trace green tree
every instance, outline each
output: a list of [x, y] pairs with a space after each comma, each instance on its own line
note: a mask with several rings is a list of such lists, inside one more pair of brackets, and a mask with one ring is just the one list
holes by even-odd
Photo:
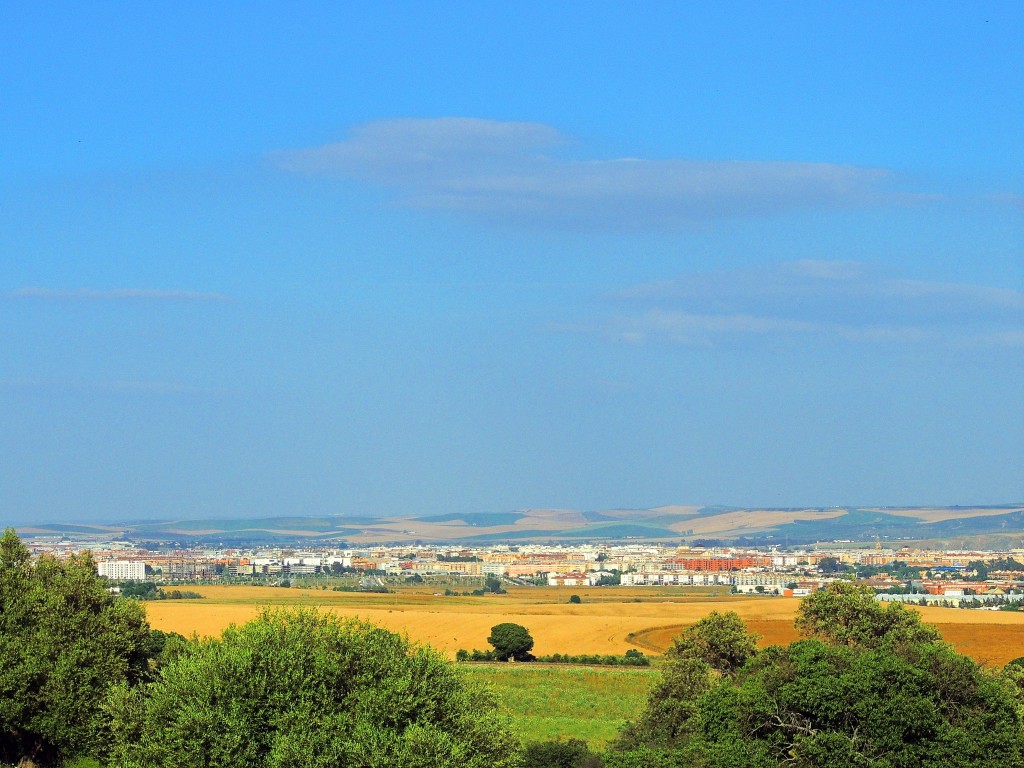
[[[940, 641], [931, 628], [909, 621], [899, 612], [891, 614], [850, 584], [811, 602], [800, 618], [815, 629], [815, 636], [784, 647], [772, 646], [750, 656], [730, 673], [713, 674], [711, 665], [696, 652], [682, 652], [666, 665], [664, 676], [638, 723], [626, 730], [607, 758], [607, 768], [630, 768], [641, 765], [705, 768], [837, 768], [989, 768], [994, 765], [1024, 767], [1024, 726], [1012, 672], [992, 673]], [[837, 629], [825, 632], [830, 621]]]
[[696, 713], [695, 702], [714, 685], [716, 676], [730, 676], [757, 654], [757, 636], [748, 632], [741, 618], [734, 612], [713, 612], [688, 628], [673, 641], [665, 656], [666, 661], [662, 678], [652, 689], [646, 710], [636, 722], [627, 726], [621, 740], [623, 745], [657, 744], [662, 746], [678, 744], [690, 731], [691, 719]]
[[498, 594], [505, 594], [506, 590], [502, 586], [501, 580], [499, 577], [492, 574], [486, 574], [483, 591]]
[[580, 596], [576, 594], [572, 594], [569, 599], [569, 603], [574, 604], [579, 604], [582, 602]]
[[27, 550], [11, 528], [0, 539], [0, 762], [16, 762], [26, 758], [38, 764], [53, 764], [76, 755], [102, 755], [109, 738], [103, 704], [115, 685], [135, 685], [148, 675], [152, 639], [140, 604], [112, 596], [96, 573], [94, 563], [88, 553], [60, 560], [45, 555], [33, 563]]
[[989, 569], [985, 562], [981, 560], [970, 561], [967, 567], [968, 572], [973, 572], [972, 574], [967, 576], [967, 578], [979, 581], [984, 581], [988, 579]]
[[810, 595], [801, 602], [795, 624], [798, 630], [806, 637], [816, 637], [827, 642], [872, 648], [901, 645], [909, 646], [939, 641], [940, 636], [936, 629], [921, 622], [920, 614], [896, 602], [884, 604], [876, 599], [874, 590], [868, 586], [847, 582], [834, 582], [825, 589]]
[[530, 652], [535, 642], [526, 627], [515, 623], [502, 623], [492, 627], [491, 632], [486, 641], [494, 647], [494, 654], [497, 659], [504, 661], [510, 659], [518, 661], [530, 661], [533, 657]]
[[820, 559], [818, 563], [818, 568], [821, 573], [830, 574], [836, 573], [840, 571], [842, 567], [841, 562], [836, 558], [831, 556], [827, 556]]
[[675, 639], [666, 654], [669, 660], [688, 658], [700, 660], [721, 674], [731, 675], [757, 653], [757, 641], [760, 637], [749, 632], [739, 615], [734, 612], [712, 612], [689, 627]]
[[124, 694], [118, 708], [125, 713], [117, 729], [116, 764], [128, 768], [232, 768], [243, 765], [253, 768], [332, 768], [338, 764], [354, 768], [482, 768], [515, 766], [519, 756], [518, 744], [498, 715], [491, 695], [469, 683], [453, 665], [429, 648], [413, 646], [399, 636], [368, 624], [306, 610], [264, 613], [248, 624], [227, 629], [221, 638], [191, 643], [163, 668], [144, 698]]

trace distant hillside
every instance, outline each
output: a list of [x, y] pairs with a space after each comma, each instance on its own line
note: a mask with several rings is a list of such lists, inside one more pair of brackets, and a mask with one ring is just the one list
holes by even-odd
[[131, 540], [236, 546], [293, 542], [343, 542], [355, 545], [414, 542], [483, 544], [514, 543], [566, 543], [594, 541], [708, 542], [791, 545], [836, 541], [931, 540], [965, 543], [972, 538], [1004, 542], [1004, 546], [1024, 546], [1024, 503], [995, 506], [871, 508], [756, 508], [669, 506], [647, 509], [587, 511], [544, 509], [458, 514], [413, 515], [384, 518], [361, 516], [282, 517], [250, 519], [185, 520], [135, 523], [128, 525], [49, 524], [21, 527], [24, 534], [106, 538], [121, 535]]

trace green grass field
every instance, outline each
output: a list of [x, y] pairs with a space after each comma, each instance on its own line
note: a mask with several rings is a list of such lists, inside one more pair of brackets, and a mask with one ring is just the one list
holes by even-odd
[[518, 664], [463, 664], [471, 678], [488, 684], [498, 697], [502, 708], [511, 718], [516, 729], [525, 741], [565, 738], [579, 738], [587, 741], [592, 749], [599, 749], [615, 738], [626, 721], [635, 718], [643, 708], [650, 690], [660, 674], [660, 670], [649, 668], [621, 668]]

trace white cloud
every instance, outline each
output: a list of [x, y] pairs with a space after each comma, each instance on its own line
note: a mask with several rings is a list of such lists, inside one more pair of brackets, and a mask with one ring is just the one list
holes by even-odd
[[890, 344], [937, 344], [959, 347], [1024, 347], [1024, 292], [1006, 288], [959, 283], [915, 280], [889, 276], [865, 263], [804, 260], [739, 270], [698, 273], [629, 288], [610, 297], [618, 309], [598, 327], [610, 339], [636, 344], [656, 341], [711, 346], [742, 338], [812, 334], [853, 343]]
[[674, 227], [722, 217], [770, 215], [796, 209], [876, 204], [893, 198], [883, 189], [892, 174], [886, 170], [825, 163], [750, 161], [647, 160], [634, 158], [578, 159], [565, 154], [571, 142], [552, 127], [541, 124], [461, 118], [385, 120], [358, 126], [345, 141], [314, 148], [276, 152], [271, 159], [285, 170], [353, 179], [391, 189], [402, 204], [419, 208], [449, 211], [492, 220], [578, 227], [641, 229]]
[[818, 330], [813, 324], [786, 319], [742, 314], [726, 314], [714, 315], [653, 309], [636, 316], [619, 316], [612, 324], [612, 336], [618, 340], [634, 344], [642, 343], [653, 338], [658, 338], [684, 344], [704, 346], [711, 345], [715, 337], [733, 334], [745, 334], [762, 335], [777, 333], [803, 333]]

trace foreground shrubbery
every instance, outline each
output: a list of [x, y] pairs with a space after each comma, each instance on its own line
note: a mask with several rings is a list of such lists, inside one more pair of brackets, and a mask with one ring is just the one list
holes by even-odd
[[809, 768], [981, 768], [1024, 766], [1021, 695], [1012, 671], [996, 675], [954, 651], [915, 613], [894, 603], [885, 608], [874, 600], [870, 590], [841, 582], [804, 600], [796, 623], [807, 639], [759, 651], [736, 614], [714, 614], [688, 629], [671, 647], [664, 675], [641, 718], [628, 727], [606, 760], [607, 768], [777, 768], [782, 765]]
[[494, 702], [483, 690], [467, 684], [455, 668], [432, 649], [412, 646], [398, 635], [364, 623], [306, 611], [266, 613], [243, 626], [229, 628], [221, 638], [191, 643], [145, 689], [120, 689], [112, 707], [115, 713], [113, 764], [130, 768], [252, 767], [318, 766], [407, 766], [411, 768], [485, 768], [517, 765], [517, 743], [495, 712]]
[[0, 762], [16, 763], [24, 757], [41, 764], [59, 763], [69, 756], [100, 753], [109, 740], [109, 724], [103, 706], [111, 689], [117, 685], [138, 686], [149, 677], [151, 659], [158, 654], [139, 603], [113, 597], [95, 573], [94, 563], [88, 553], [61, 561], [46, 555], [33, 564], [27, 550], [10, 528], [0, 539]]
[[497, 714], [494, 700], [439, 654], [372, 625], [308, 611], [266, 613], [243, 626], [229, 628], [220, 639], [186, 641], [179, 636], [149, 631], [139, 603], [110, 595], [87, 554], [61, 562], [44, 556], [36, 564], [11, 529], [0, 539], [0, 764], [28, 761], [40, 766], [107, 765], [123, 768], [256, 768], [297, 767], [515, 768], [521, 762], [521, 745]]
[[[44, 557], [33, 563], [12, 530], [0, 538], [0, 763], [131, 768], [251, 767], [258, 768], [491, 768], [885, 768], [1024, 768], [1024, 664], [1012, 663], [996, 673], [953, 651], [917, 614], [898, 604], [881, 605], [866, 588], [839, 582], [803, 601], [796, 623], [805, 639], [761, 650], [736, 614], [711, 614], [676, 638], [645, 710], [602, 755], [578, 739], [521, 744], [498, 714], [493, 699], [438, 654], [371, 625], [307, 611], [268, 613], [215, 639], [200, 641], [150, 631], [138, 603], [110, 596], [87, 555], [62, 561]], [[530, 658], [533, 641], [523, 626], [507, 623], [494, 626], [490, 639], [495, 659]], [[580, 657], [550, 657], [575, 664]]]

